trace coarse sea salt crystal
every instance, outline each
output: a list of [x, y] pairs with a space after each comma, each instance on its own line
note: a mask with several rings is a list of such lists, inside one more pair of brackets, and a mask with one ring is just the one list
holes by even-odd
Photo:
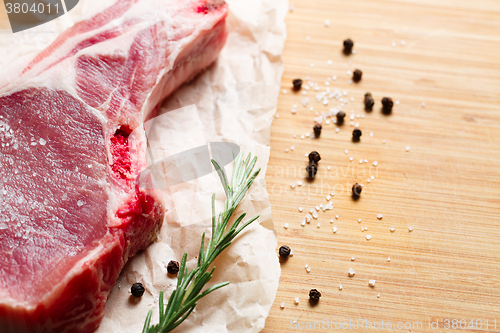
[[283, 309], [285, 308], [285, 302], [283, 302], [280, 304], [280, 308]]
[[391, 232], [394, 232], [395, 230], [394, 226], [393, 228], [392, 226], [390, 229]]
[[407, 152], [411, 151], [410, 150], [410, 146], [407, 146], [406, 149]]
[[327, 27], [330, 27], [330, 23], [331, 24], [329, 20], [325, 20], [324, 24], [326, 28]]
[[374, 161], [373, 164], [373, 166], [377, 166], [378, 165], [378, 161]]
[[367, 235], [365, 236], [366, 240], [371, 240], [372, 236], [371, 235]]
[[298, 181], [297, 184], [298, 186], [302, 186], [303, 182], [302, 181]]
[[383, 217], [383, 215], [382, 214], [378, 214], [377, 217], [378, 219], [382, 219]]
[[321, 224], [319, 222], [317, 225], [317, 228], [320, 228], [321, 226]]
[[289, 225], [287, 224], [289, 223], [285, 223], [284, 226], [285, 229], [287, 229]]
[[374, 287], [376, 282], [376, 281], [372, 279], [370, 280], [369, 281], [369, 285], [370, 287]]
[[8, 228], [7, 224], [6, 224], [2, 222], [1, 224], [0, 222], [0, 230], [3, 230]]
[[343, 287], [340, 283], [339, 288], [340, 291], [341, 289], [342, 291]]
[[296, 305], [299, 304], [299, 299], [300, 298], [296, 297], [294, 298], [294, 302]]
[[302, 207], [298, 207], [298, 211], [301, 212], [303, 211], [303, 208]]
[[334, 208], [332, 204], [327, 204], [329, 205], [326, 205], [323, 207], [322, 208], [323, 211], [330, 210]]
[[47, 141], [41, 138], [39, 140], [40, 145], [44, 146], [47, 142]]
[[313, 216], [314, 219], [317, 219], [319, 217], [317, 213], [318, 212], [313, 212], [312, 216]]
[[333, 233], [336, 233], [338, 229], [336, 225], [335, 226], [334, 225], [332, 229]]
[[78, 200], [77, 203], [78, 206], [80, 207], [84, 205], [86, 203], [84, 201], [80, 200]]
[[353, 268], [349, 268], [348, 272], [348, 276], [351, 277], [353, 277], [355, 274], [355, 270]]

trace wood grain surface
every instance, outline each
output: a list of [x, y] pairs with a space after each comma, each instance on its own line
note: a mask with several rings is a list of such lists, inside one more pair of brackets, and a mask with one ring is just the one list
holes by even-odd
[[[500, 332], [500, 1], [426, 0], [386, 1], [292, 0], [295, 10], [287, 14], [288, 35], [283, 57], [286, 65], [281, 87], [288, 92], [279, 96], [278, 119], [274, 119], [271, 138], [271, 155], [266, 179], [280, 245], [290, 245], [295, 254], [282, 264], [282, 274], [276, 300], [263, 333], [302, 331], [312, 332], [333, 331], [336, 324], [340, 331], [377, 332], [407, 331], [416, 332], [451, 331], [455, 328], [467, 332]], [[351, 142], [352, 127], [349, 119], [336, 134], [334, 123], [324, 124], [320, 139], [300, 139], [301, 135], [312, 132], [316, 112], [323, 113], [340, 104], [335, 98], [326, 106], [315, 101], [317, 92], [312, 89], [305, 96], [290, 89], [292, 79], [309, 77], [324, 92], [327, 77], [338, 76], [328, 87], [348, 91], [349, 102], [342, 108], [349, 116], [353, 110], [363, 134], [359, 143]], [[300, 223], [310, 208], [327, 203], [326, 197], [333, 188], [335, 192], [333, 210], [319, 212], [319, 217], [303, 227]], [[312, 183], [305, 180], [306, 154], [313, 150], [320, 152], [319, 174]], [[400, 102], [388, 117], [381, 113], [381, 99], [384, 95]], [[364, 93], [370, 91], [377, 102], [372, 113], [365, 112], [362, 102]], [[356, 55], [342, 55], [342, 41], [349, 37], [355, 41]], [[355, 181], [365, 185], [361, 197], [355, 202], [348, 192]], [[320, 290], [323, 296], [315, 307], [308, 303], [308, 291], [313, 288]], [[347, 71], [357, 69], [364, 71], [361, 82], [350, 85]], [[358, 326], [338, 325], [364, 319], [372, 323]], [[429, 329], [429, 321], [438, 321], [438, 329]], [[310, 100], [306, 109], [299, 101], [306, 97]], [[292, 189], [290, 184], [301, 180], [303, 185]], [[346, 272], [352, 267], [356, 273], [351, 279]], [[369, 279], [377, 280], [374, 289], [368, 286]], [[393, 329], [380, 329], [382, 320], [384, 328], [390, 323]], [[297, 107], [297, 114], [290, 113], [294, 103]], [[294, 297], [299, 297], [301, 303], [294, 305]], [[337, 234], [332, 232], [332, 225], [338, 226]], [[359, 164], [359, 159], [367, 159], [368, 163]], [[306, 264], [312, 269], [308, 274], [305, 269]], [[325, 28], [325, 19], [332, 23]], [[376, 178], [368, 183], [370, 174]]]
[[6, 9], [4, 5], [4, 1], [2, 0], [0, 0], [0, 31], [6, 30], [10, 30], [10, 25], [8, 21], [8, 17], [6, 11]]

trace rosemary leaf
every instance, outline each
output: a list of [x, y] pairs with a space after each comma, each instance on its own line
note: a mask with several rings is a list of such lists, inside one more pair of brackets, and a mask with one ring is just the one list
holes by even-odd
[[216, 215], [215, 200], [215, 194], [213, 194], [211, 202], [212, 208], [212, 238], [208, 240], [205, 248], [205, 233], [203, 233], [201, 244], [198, 256], [197, 267], [189, 271], [186, 265], [187, 259], [187, 252], [182, 258], [177, 281], [177, 287], [172, 293], [165, 309], [163, 302], [164, 296], [163, 291], [160, 292], [159, 319], [159, 324], [151, 325], [152, 310], [149, 311], [144, 324], [143, 333], [163, 333], [170, 332], [182, 323], [196, 307], [198, 300], [212, 292], [229, 284], [229, 282], [225, 282], [214, 285], [202, 291], [207, 283], [211, 280], [215, 267], [209, 268], [220, 253], [230, 246], [235, 237], [245, 228], [260, 217], [256, 216], [239, 226], [247, 214], [242, 214], [228, 227], [231, 218], [238, 205], [243, 199], [259, 173], [260, 169], [253, 171], [257, 158], [252, 159], [250, 153], [246, 159], [242, 160], [242, 153], [234, 158], [234, 166], [230, 185], [224, 169], [215, 161], [211, 161], [219, 177], [227, 198], [224, 204], [224, 211]]

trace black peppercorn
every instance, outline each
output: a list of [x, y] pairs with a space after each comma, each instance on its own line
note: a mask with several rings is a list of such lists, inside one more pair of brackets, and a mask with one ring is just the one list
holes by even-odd
[[346, 116], [345, 112], [341, 111], [339, 111], [336, 116], [337, 120], [337, 125], [342, 125], [344, 121], [345, 116]]
[[352, 80], [355, 82], [359, 82], [361, 80], [362, 76], [362, 71], [358, 69], [356, 69], [355, 71], [354, 69]]
[[279, 253], [280, 257], [285, 258], [286, 258], [290, 255], [291, 251], [291, 249], [286, 245], [284, 245], [279, 248]]
[[383, 113], [388, 114], [389, 114], [393, 111], [392, 110], [394, 104], [393, 100], [389, 97], [384, 97], [382, 100], [383, 109]]
[[320, 124], [315, 124], [313, 128], [315, 137], [317, 138], [320, 137], [322, 128], [322, 125]]
[[352, 195], [355, 197], [359, 197], [362, 191], [362, 186], [359, 184], [357, 183], [352, 186]]
[[303, 82], [302, 79], [298, 78], [300, 79], [295, 79], [291, 82], [293, 82], [293, 88], [296, 90], [300, 90]]
[[365, 109], [366, 110], [371, 112], [375, 102], [370, 92], [366, 92], [364, 99]]
[[167, 268], [167, 272], [170, 274], [174, 275], [178, 273], [179, 271], [179, 263], [176, 261], [172, 260], [168, 263]]
[[321, 293], [316, 289], [311, 289], [309, 293], [309, 297], [311, 301], [317, 302], [320, 298], [321, 297]]
[[343, 53], [344, 52], [347, 55], [352, 53], [352, 50], [354, 43], [351, 39], [347, 39], [343, 41], [344, 49]]
[[314, 163], [317, 164], [321, 159], [320, 154], [316, 151], [312, 151], [308, 156], [310, 163]]
[[308, 178], [310, 179], [314, 179], [316, 174], [317, 174], [318, 169], [317, 164], [313, 163], [310, 163], [306, 168], [306, 170], [308, 174]]
[[140, 297], [144, 294], [145, 290], [144, 285], [143, 287], [142, 283], [134, 283], [131, 288], [131, 292], [134, 297]]
[[356, 128], [353, 130], [352, 137], [353, 141], [359, 141], [361, 136], [362, 136], [362, 133], [360, 129]]

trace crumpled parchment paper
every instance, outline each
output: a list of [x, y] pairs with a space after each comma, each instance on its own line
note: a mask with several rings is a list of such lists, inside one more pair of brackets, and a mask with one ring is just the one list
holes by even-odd
[[[257, 166], [263, 169], [236, 213], [247, 212], [247, 218], [260, 215], [259, 219], [247, 228], [215, 262], [216, 271], [209, 285], [230, 280], [230, 285], [216, 291], [199, 301], [197, 308], [174, 332], [258, 332], [263, 328], [278, 287], [280, 269], [275, 250], [277, 242], [271, 217], [271, 208], [265, 188], [264, 177], [269, 156], [270, 132], [272, 117], [276, 110], [283, 65], [281, 58], [286, 32], [284, 20], [288, 5], [286, 0], [227, 0], [230, 10], [227, 21], [229, 30], [228, 41], [217, 62], [188, 85], [184, 85], [173, 95], [164, 102], [149, 139], [155, 161], [183, 151], [216, 142], [231, 142], [237, 144], [245, 155], [250, 152], [258, 157]], [[160, 290], [165, 290], [166, 300], [176, 285], [176, 277], [167, 275], [166, 265], [171, 259], [180, 261], [184, 252], [188, 252], [188, 267], [195, 267], [202, 233], [210, 237], [211, 195], [216, 192], [217, 209], [219, 213], [225, 197], [216, 172], [195, 179], [165, 187], [168, 212], [158, 239], [126, 265], [107, 302], [105, 316], [98, 332], [141, 332], [147, 312], [153, 308], [152, 324], [158, 322], [158, 297]], [[70, 13], [39, 27], [13, 35], [9, 32], [0, 32], [0, 49], [9, 52], [0, 52], [0, 69], [16, 58], [38, 51], [47, 45], [62, 31], [75, 22], [104, 6], [103, 1], [81, 0], [79, 5]], [[138, 300], [129, 294], [130, 286], [136, 282], [143, 282], [147, 292]], [[230, 177], [232, 163], [224, 168]]]

